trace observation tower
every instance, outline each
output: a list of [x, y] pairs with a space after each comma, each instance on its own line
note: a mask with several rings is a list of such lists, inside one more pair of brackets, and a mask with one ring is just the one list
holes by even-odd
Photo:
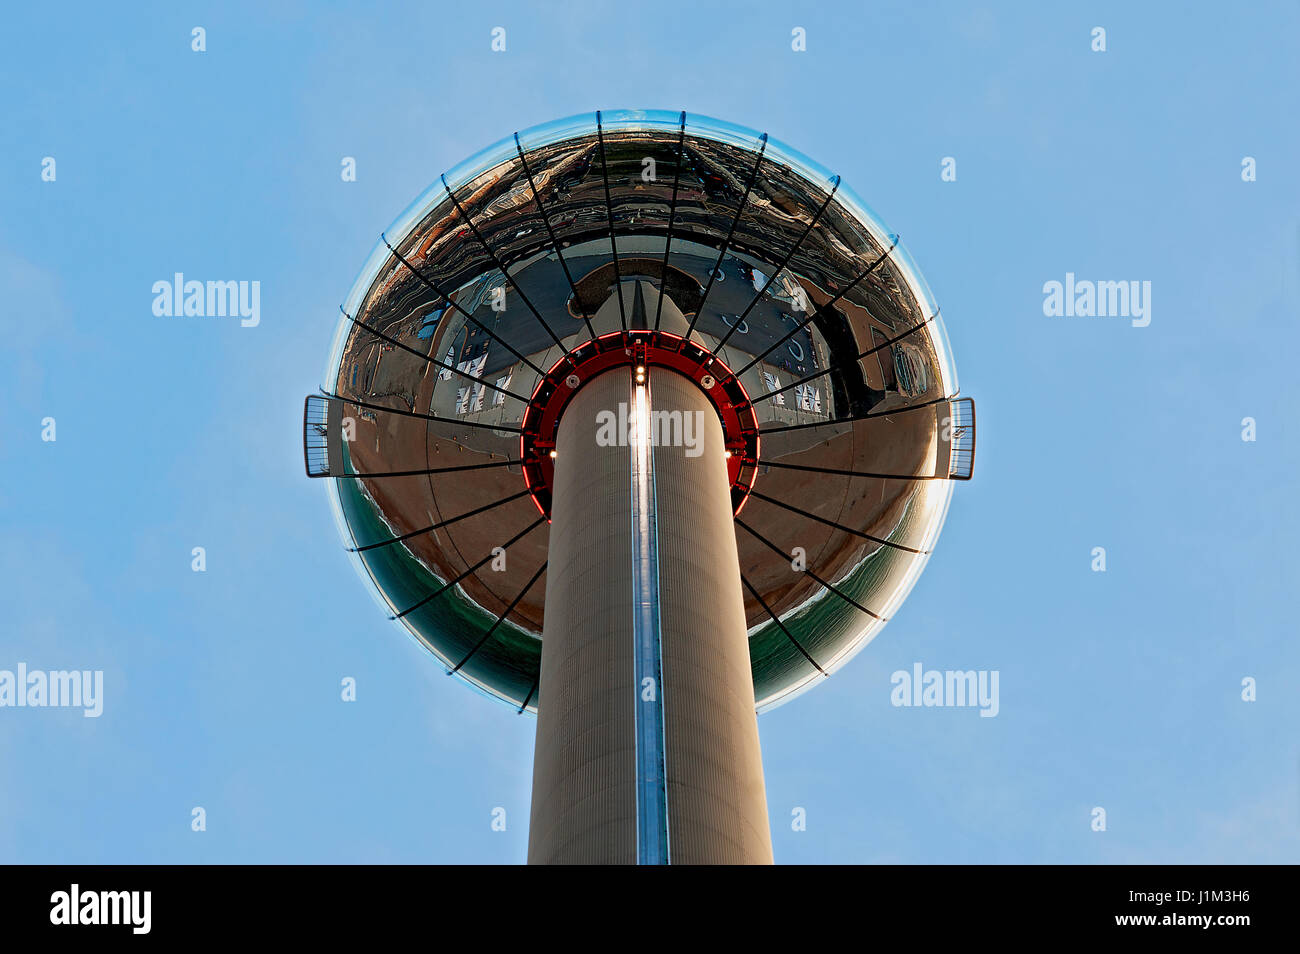
[[618, 111], [567, 118], [512, 135], [444, 174], [383, 233], [343, 306], [321, 392], [304, 403], [306, 474], [326, 479], [338, 524], [356, 565], [390, 615], [458, 678], [538, 719], [528, 855], [530, 863], [764, 863], [773, 860], [755, 713], [788, 700], [845, 665], [896, 613], [935, 546], [955, 482], [972, 476], [975, 405], [961, 396], [938, 307], [903, 246], [839, 177], [764, 134], [682, 112]]

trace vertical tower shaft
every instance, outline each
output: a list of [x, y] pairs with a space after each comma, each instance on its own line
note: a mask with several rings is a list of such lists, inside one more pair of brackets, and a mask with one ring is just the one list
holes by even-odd
[[672, 372], [651, 368], [642, 386], [625, 366], [586, 382], [566, 409], [558, 430], [529, 849], [529, 863], [764, 863], [772, 860], [743, 604], [721, 425], [707, 397], [694, 383]]
[[693, 382], [670, 371], [651, 372], [652, 409], [683, 414], [683, 431], [689, 416], [696, 447], [661, 443], [653, 448], [658, 534], [668, 803], [672, 862], [720, 864], [772, 863], [772, 850], [757, 724], [751, 664], [722, 427], [706, 395]]

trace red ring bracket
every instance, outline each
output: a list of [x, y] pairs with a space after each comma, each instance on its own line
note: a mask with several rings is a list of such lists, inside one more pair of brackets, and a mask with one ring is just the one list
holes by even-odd
[[758, 421], [743, 385], [727, 365], [708, 350], [677, 335], [661, 331], [635, 330], [610, 333], [584, 343], [557, 361], [538, 383], [523, 416], [520, 452], [525, 484], [541, 514], [550, 520], [555, 463], [552, 458], [559, 422], [565, 408], [582, 385], [602, 372], [621, 366], [662, 368], [681, 374], [701, 387], [720, 417], [726, 450], [731, 454], [727, 462], [734, 515], [740, 513], [756, 479], [759, 453]]

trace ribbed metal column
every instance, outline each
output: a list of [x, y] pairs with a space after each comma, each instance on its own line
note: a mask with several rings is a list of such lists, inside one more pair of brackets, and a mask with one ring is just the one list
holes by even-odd
[[[610, 371], [585, 384], [565, 411], [558, 433], [539, 697], [529, 863], [624, 863], [661, 861], [659, 833], [671, 863], [770, 863], [772, 859], [744, 613], [721, 426], [708, 398], [694, 383], [672, 372], [651, 368], [641, 394], [629, 369]], [[598, 441], [598, 413], [611, 411], [620, 425], [617, 447]], [[642, 429], [622, 432], [623, 421], [636, 421], [641, 400]], [[663, 762], [663, 778], [654, 777], [656, 760]]]
[[[739, 566], [721, 423], [708, 398], [695, 383], [668, 370], [649, 370], [653, 411], [670, 416], [657, 418], [659, 442], [654, 450], [668, 803], [672, 864], [748, 864], [773, 862]], [[671, 439], [677, 412], [681, 412], [681, 440]]]
[[602, 446], [597, 440], [597, 414], [627, 406], [632, 372], [626, 368], [608, 372], [583, 385], [566, 409], [558, 429], [538, 706], [528, 860], [532, 863], [636, 863], [636, 803], [635, 772], [631, 488], [628, 446]]

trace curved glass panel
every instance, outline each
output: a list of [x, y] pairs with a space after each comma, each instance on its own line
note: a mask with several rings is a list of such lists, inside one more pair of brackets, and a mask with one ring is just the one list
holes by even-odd
[[516, 160], [518, 152], [513, 135], [498, 141], [452, 167], [430, 188], [445, 192], [442, 180], [445, 180], [446, 187], [453, 191], [457, 190], [505, 162]]

